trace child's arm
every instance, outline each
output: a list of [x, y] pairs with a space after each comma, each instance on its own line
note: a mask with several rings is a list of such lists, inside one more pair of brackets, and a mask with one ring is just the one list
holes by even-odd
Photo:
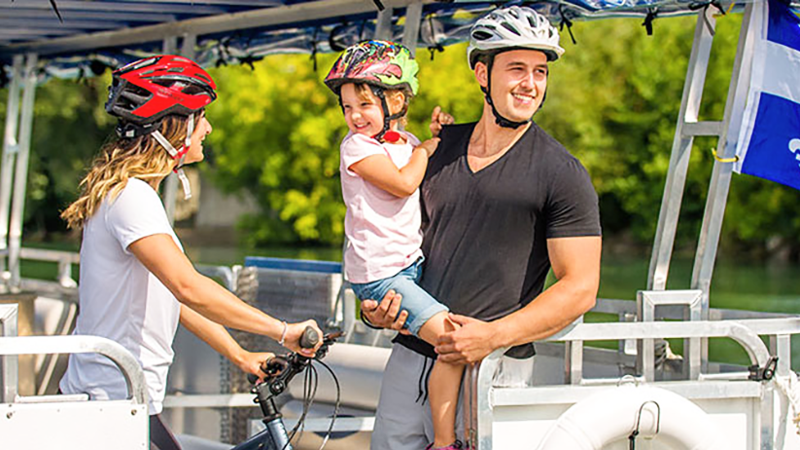
[[419, 186], [424, 176], [429, 158], [435, 151], [440, 141], [437, 137], [423, 142], [413, 150], [410, 160], [403, 168], [399, 169], [387, 155], [371, 155], [349, 166], [350, 170], [377, 187], [397, 197], [406, 197], [412, 195]]

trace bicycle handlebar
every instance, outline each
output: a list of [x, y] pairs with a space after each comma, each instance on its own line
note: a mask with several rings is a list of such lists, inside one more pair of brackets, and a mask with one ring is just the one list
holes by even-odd
[[[291, 380], [315, 359], [320, 360], [326, 356], [328, 348], [333, 342], [344, 334], [343, 332], [336, 332], [323, 335], [323, 343], [316, 352], [313, 358], [297, 353], [290, 353], [283, 355], [277, 355], [263, 363], [261, 369], [266, 375], [264, 381], [255, 387], [259, 388], [263, 384], [267, 384], [269, 391], [272, 395], [277, 395], [283, 392]], [[311, 327], [307, 327], [300, 339], [300, 347], [305, 348], [313, 348], [319, 341], [318, 333]], [[259, 381], [256, 375], [248, 374], [247, 379], [251, 384], [255, 384]]]

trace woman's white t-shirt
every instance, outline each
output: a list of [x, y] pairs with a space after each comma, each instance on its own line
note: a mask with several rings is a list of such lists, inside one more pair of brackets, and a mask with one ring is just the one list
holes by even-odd
[[[128, 250], [128, 246], [139, 239], [156, 234], [168, 234], [182, 251], [182, 247], [169, 222], [161, 200], [153, 188], [142, 180], [131, 178], [117, 198], [111, 202], [106, 198], [96, 212], [84, 225], [80, 256], [79, 313], [74, 334], [101, 336], [114, 340], [130, 351], [142, 366], [149, 397], [149, 414], [159, 414], [162, 409], [168, 369], [173, 360], [172, 342], [179, 322], [180, 308], [179, 303], [169, 290]], [[71, 355], [67, 371], [60, 383], [61, 392], [68, 393], [88, 393], [92, 399], [123, 399], [129, 396], [124, 378], [115, 364], [104, 356], [89, 353]]]

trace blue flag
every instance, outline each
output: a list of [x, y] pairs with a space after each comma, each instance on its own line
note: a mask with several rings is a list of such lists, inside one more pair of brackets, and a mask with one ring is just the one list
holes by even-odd
[[749, 93], [736, 152], [738, 159], [734, 167], [734, 171], [771, 180], [800, 190], [800, 19], [781, 0], [769, 0], [755, 7], [754, 13], [756, 42], [754, 48], [753, 65]]

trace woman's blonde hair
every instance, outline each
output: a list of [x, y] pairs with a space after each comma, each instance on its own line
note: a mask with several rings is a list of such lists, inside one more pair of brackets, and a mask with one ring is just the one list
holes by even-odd
[[[109, 201], [113, 201], [126, 186], [129, 178], [137, 178], [147, 182], [163, 179], [172, 171], [176, 163], [167, 152], [150, 134], [133, 138], [121, 138], [104, 146], [94, 161], [88, 173], [80, 183], [81, 191], [80, 197], [61, 213], [61, 218], [65, 220], [69, 228], [81, 228], [85, 223], [97, 210], [104, 199], [108, 197]], [[173, 115], [165, 118], [159, 129], [162, 135], [176, 148], [182, 148], [187, 130], [187, 118]]]

